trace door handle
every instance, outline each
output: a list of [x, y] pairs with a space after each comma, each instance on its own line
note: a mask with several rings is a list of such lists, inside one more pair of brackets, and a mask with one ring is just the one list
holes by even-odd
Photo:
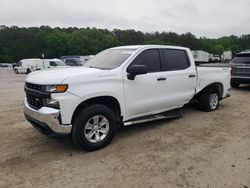
[[192, 78], [196, 77], [196, 75], [195, 74], [191, 74], [187, 77]]
[[165, 81], [166, 79], [166, 77], [161, 77], [157, 78], [157, 81]]

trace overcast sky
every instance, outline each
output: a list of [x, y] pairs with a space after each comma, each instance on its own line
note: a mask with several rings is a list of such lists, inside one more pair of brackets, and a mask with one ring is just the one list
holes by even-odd
[[89, 27], [106, 28], [111, 30], [115, 28], [122, 29], [133, 29], [145, 32], [164, 31], [172, 31], [180, 34], [190, 32], [196, 35], [197, 37], [204, 36], [211, 38], [217, 38], [226, 35], [235, 35], [239, 36], [243, 34], [250, 34], [250, 0], [0, 0], [0, 25], [32, 26], [48, 25], [52, 27]]

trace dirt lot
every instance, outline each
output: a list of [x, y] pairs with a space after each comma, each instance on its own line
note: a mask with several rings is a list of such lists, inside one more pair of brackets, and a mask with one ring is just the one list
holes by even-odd
[[232, 97], [223, 101], [218, 111], [210, 113], [201, 112], [190, 106], [184, 109], [185, 113], [184, 117], [179, 119], [167, 120], [127, 127], [119, 130], [113, 142], [107, 147], [101, 150], [88, 153], [80, 150], [69, 140], [57, 140], [43, 135], [36, 131], [25, 120], [22, 113], [22, 100], [24, 96], [23, 87], [25, 75], [16, 75], [10, 70], [0, 69], [0, 126], [1, 131], [0, 144], [0, 187], [172, 187], [190, 187], [219, 188], [223, 187], [244, 188], [250, 187], [250, 85], [232, 91]]

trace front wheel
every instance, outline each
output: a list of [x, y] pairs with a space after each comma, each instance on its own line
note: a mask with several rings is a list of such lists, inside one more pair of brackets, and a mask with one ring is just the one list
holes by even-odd
[[87, 151], [92, 151], [100, 149], [104, 147], [110, 143], [114, 136], [116, 129], [117, 125], [116, 124], [116, 117], [114, 112], [109, 108], [103, 105], [98, 104], [94, 104], [84, 108], [77, 114], [75, 119], [73, 123], [72, 137], [75, 143], [83, 149]]
[[206, 90], [201, 93], [199, 99], [199, 104], [200, 110], [207, 112], [213, 111], [217, 109], [219, 105], [219, 96], [218, 91], [215, 90], [217, 89], [210, 88]]
[[13, 71], [17, 74], [19, 74], [18, 70], [16, 69]]

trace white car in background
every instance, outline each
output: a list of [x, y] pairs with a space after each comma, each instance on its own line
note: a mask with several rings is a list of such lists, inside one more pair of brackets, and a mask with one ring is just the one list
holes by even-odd
[[65, 63], [62, 60], [58, 59], [41, 59], [36, 58], [32, 59], [23, 59], [19, 61], [17, 65], [14, 69], [14, 71], [16, 74], [23, 73], [29, 74], [31, 72], [38, 70], [53, 68], [58, 67], [67, 67]]

